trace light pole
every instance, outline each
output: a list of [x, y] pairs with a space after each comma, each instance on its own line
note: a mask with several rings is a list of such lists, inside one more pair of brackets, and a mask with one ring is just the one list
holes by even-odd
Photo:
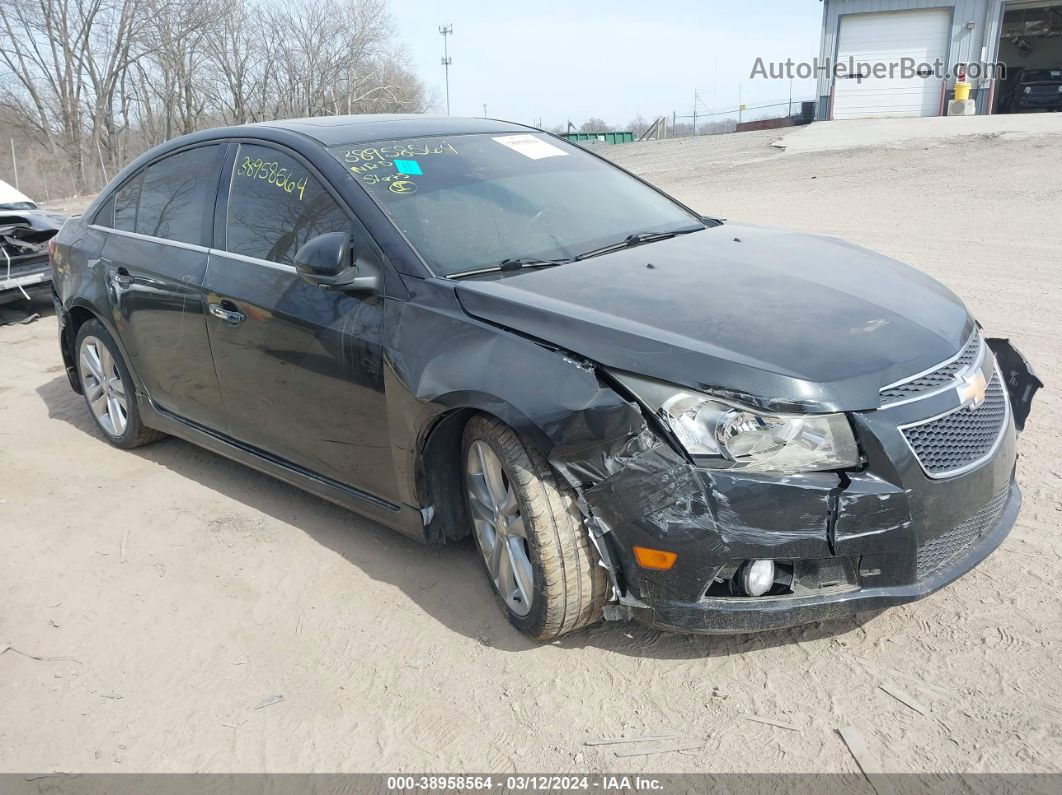
[[452, 63], [452, 59], [448, 55], [448, 45], [447, 47], [448, 36], [453, 34], [453, 26], [451, 25], [439, 26], [439, 33], [443, 36], [444, 42], [444, 55], [441, 60], [441, 64], [444, 66], [445, 74], [446, 96], [446, 103], [447, 115], [450, 115], [449, 76], [448, 78], [449, 67]]
[[483, 117], [486, 118], [487, 116], [487, 106], [485, 103], [482, 105], [483, 109]]

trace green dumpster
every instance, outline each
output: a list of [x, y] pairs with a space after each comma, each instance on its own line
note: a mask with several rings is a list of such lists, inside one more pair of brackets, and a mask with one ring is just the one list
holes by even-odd
[[576, 143], [586, 141], [597, 141], [610, 144], [617, 144], [634, 142], [634, 133], [629, 131], [607, 131], [605, 132], [576, 132], [563, 134], [562, 137], [571, 142]]

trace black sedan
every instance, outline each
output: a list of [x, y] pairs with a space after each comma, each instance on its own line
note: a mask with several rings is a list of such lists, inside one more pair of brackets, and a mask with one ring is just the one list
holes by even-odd
[[53, 257], [62, 352], [71, 382], [110, 443], [131, 449], [170, 433], [250, 465], [431, 544], [474, 538], [501, 605], [514, 625], [537, 639], [551, 639], [602, 619], [636, 619], [658, 627], [701, 632], [744, 632], [820, 620], [917, 600], [967, 572], [1001, 543], [1017, 516], [1016, 440], [1039, 382], [1006, 339], [987, 339], [956, 295], [913, 268], [843, 242], [705, 218], [592, 153], [534, 129], [486, 119], [364, 116], [276, 122], [196, 133], [155, 148], [124, 168], [82, 217], [65, 224]]

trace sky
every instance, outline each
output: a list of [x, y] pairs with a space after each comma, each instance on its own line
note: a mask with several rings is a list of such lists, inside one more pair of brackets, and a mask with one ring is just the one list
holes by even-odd
[[[769, 61], [809, 61], [818, 54], [822, 6], [817, 0], [569, 0], [389, 0], [394, 27], [412, 67], [437, 99], [437, 110], [445, 113], [443, 38], [437, 30], [441, 24], [453, 24], [453, 35], [449, 37], [451, 114], [483, 115], [506, 120], [550, 126], [597, 117], [623, 129], [632, 118], [692, 114], [695, 90], [700, 90], [700, 112], [736, 107], [740, 100], [748, 105], [789, 99], [790, 81], [749, 78], [757, 57]], [[796, 80], [793, 85], [794, 99], [812, 99], [815, 92], [813, 80]]]

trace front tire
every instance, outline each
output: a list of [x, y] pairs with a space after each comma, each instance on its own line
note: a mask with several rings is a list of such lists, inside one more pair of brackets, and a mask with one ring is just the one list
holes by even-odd
[[140, 418], [133, 381], [117, 345], [105, 327], [97, 320], [86, 321], [79, 329], [75, 345], [77, 367], [83, 394], [90, 413], [102, 434], [114, 446], [126, 449], [132, 449], [162, 438], [163, 434], [145, 426]]
[[545, 459], [506, 425], [493, 418], [478, 415], [466, 425], [462, 453], [465, 498], [473, 533], [489, 578], [510, 623], [536, 640], [551, 640], [600, 620], [606, 598], [607, 578], [584, 524], [572, 490], [558, 481]]

